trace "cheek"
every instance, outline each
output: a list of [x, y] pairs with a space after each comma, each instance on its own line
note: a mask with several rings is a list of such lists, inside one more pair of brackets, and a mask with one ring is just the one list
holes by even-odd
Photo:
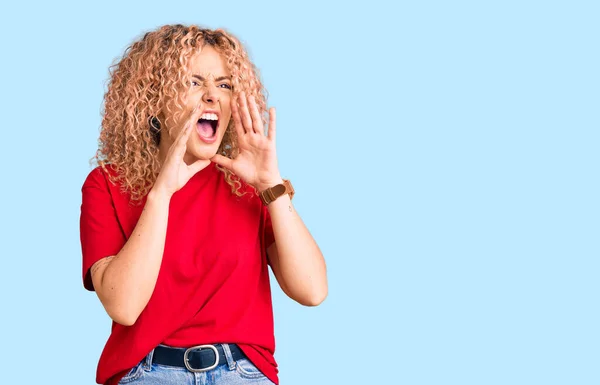
[[224, 127], [228, 127], [231, 123], [231, 115], [230, 111], [223, 111], [222, 116], [223, 120], [224, 118], [224, 123], [225, 123]]
[[229, 104], [227, 104], [227, 107], [222, 108], [221, 113], [221, 118], [226, 123], [225, 127], [226, 126], [231, 122], [231, 110], [229, 106]]
[[223, 111], [223, 115], [226, 120], [229, 121], [231, 120], [231, 116], [232, 116], [230, 109], [226, 109], [228, 110]]

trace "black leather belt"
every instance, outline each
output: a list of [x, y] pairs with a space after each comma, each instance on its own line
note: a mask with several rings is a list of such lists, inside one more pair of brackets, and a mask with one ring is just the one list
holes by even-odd
[[[193, 372], [204, 372], [213, 369], [219, 365], [226, 363], [226, 357], [221, 343], [215, 345], [200, 345], [187, 348], [181, 348], [162, 346], [157, 346], [154, 350], [152, 361], [154, 363], [177, 367], [183, 367]], [[227, 344], [231, 352], [233, 360], [237, 360], [247, 357], [236, 344]]]

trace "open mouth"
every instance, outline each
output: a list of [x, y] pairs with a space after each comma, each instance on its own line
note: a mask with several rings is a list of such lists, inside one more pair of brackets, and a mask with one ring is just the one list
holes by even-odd
[[215, 137], [218, 125], [218, 120], [200, 118], [197, 123], [197, 130], [201, 137], [209, 139]]

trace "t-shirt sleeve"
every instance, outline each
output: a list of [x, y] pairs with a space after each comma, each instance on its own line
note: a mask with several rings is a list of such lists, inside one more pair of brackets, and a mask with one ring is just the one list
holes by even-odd
[[84, 288], [94, 292], [90, 271], [91, 266], [100, 259], [117, 254], [125, 244], [126, 240], [118, 221], [114, 203], [108, 187], [108, 180], [101, 168], [97, 168], [89, 174], [82, 187], [82, 199], [80, 221], [80, 236], [83, 260], [82, 266]]

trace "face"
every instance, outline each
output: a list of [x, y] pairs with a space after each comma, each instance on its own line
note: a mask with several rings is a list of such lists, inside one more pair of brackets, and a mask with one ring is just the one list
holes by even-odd
[[[207, 45], [190, 60], [192, 75], [190, 82], [190, 92], [185, 106], [187, 114], [185, 116], [190, 117], [190, 113], [194, 108], [198, 107], [192, 118], [195, 125], [194, 130], [187, 141], [187, 149], [184, 160], [188, 165], [199, 159], [208, 160], [216, 154], [230, 120], [231, 114], [230, 102], [232, 97], [232, 86], [231, 77], [224, 59], [213, 47]], [[174, 127], [170, 127], [170, 135], [164, 129], [159, 148], [160, 155], [165, 156], [174, 140], [183, 127], [181, 123]]]

